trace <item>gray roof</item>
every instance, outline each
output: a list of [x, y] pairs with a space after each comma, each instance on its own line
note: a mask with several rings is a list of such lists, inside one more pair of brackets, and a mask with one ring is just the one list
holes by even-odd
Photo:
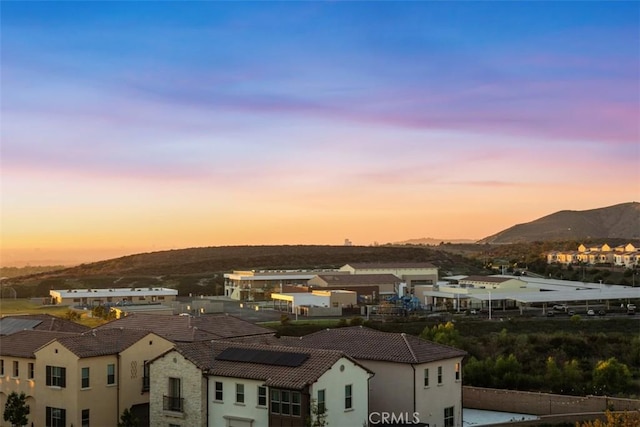
[[60, 338], [56, 341], [80, 358], [93, 357], [117, 354], [121, 352], [149, 334], [149, 331], [114, 328], [113, 329], [93, 330], [77, 335]]
[[151, 314], [134, 313], [100, 326], [95, 329], [107, 329], [116, 328], [139, 329], [153, 332], [162, 337], [174, 342], [189, 342], [247, 336], [274, 334], [273, 330], [251, 323], [233, 316], [223, 314], [196, 316], [175, 316]]
[[75, 332], [79, 333], [89, 330], [89, 327], [71, 321], [47, 314], [34, 314], [32, 315], [25, 315], [5, 316], [0, 319], [0, 335], [7, 335], [25, 329], [31, 329], [66, 332]]
[[330, 274], [323, 274], [317, 276], [329, 285], [334, 286], [365, 285], [396, 284], [401, 282], [403, 280], [392, 274], [355, 274], [351, 275], [337, 274], [336, 275]]
[[291, 337], [283, 337], [279, 339], [282, 345], [305, 348], [318, 348], [342, 351], [356, 360], [371, 360], [413, 364], [424, 363], [454, 358], [464, 357], [467, 353], [460, 349], [430, 342], [408, 334], [384, 332], [360, 326], [328, 329], [297, 338]]
[[430, 263], [426, 262], [398, 262], [376, 263], [359, 263], [348, 263], [347, 265], [352, 267], [356, 269], [411, 269], [428, 268], [430, 269], [438, 267]]

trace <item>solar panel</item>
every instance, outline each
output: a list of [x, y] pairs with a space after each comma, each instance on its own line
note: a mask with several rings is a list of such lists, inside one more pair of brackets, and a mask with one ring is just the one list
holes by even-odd
[[311, 356], [307, 353], [298, 353], [278, 351], [252, 349], [229, 347], [215, 357], [216, 360], [255, 363], [280, 366], [295, 367], [299, 366], [307, 360]]
[[42, 322], [42, 320], [36, 319], [20, 319], [15, 317], [13, 318], [4, 318], [0, 319], [0, 335], [7, 335], [23, 330], [30, 329], [34, 328]]

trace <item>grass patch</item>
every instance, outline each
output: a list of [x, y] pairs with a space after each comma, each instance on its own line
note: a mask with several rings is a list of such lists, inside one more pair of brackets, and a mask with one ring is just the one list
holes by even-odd
[[50, 306], [33, 303], [28, 299], [0, 299], [0, 314], [4, 316], [7, 315], [34, 314], [49, 314], [60, 317], [63, 313], [67, 311], [68, 307], [64, 306]]

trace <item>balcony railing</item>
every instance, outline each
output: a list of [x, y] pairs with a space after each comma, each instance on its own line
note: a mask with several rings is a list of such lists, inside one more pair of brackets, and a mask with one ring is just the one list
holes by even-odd
[[150, 377], [146, 376], [145, 376], [143, 377], [142, 378], [142, 392], [149, 391], [150, 387]]
[[177, 412], [183, 412], [183, 403], [184, 399], [179, 397], [169, 396], [163, 396], [163, 410]]

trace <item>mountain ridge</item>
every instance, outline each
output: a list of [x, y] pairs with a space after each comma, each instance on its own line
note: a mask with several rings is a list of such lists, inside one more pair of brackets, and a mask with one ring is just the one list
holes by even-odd
[[640, 202], [629, 202], [605, 207], [580, 211], [570, 210], [559, 211], [530, 222], [515, 225], [478, 241], [479, 244], [499, 244], [522, 243], [537, 241], [568, 240], [578, 240], [616, 238], [626, 238], [632, 240], [640, 239]]

